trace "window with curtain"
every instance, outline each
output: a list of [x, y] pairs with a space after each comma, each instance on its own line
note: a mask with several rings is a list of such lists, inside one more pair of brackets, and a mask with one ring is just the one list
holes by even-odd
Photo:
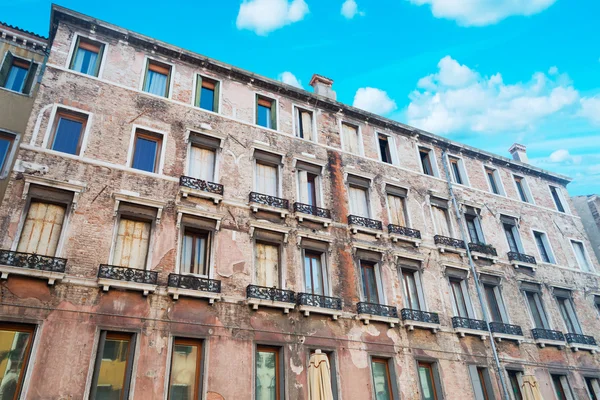
[[342, 123], [342, 136], [343, 150], [350, 153], [355, 154], [360, 154], [360, 145], [359, 140], [358, 127], [356, 126], [345, 123]]
[[280, 374], [280, 349], [274, 347], [258, 346], [256, 351], [255, 358], [255, 400], [280, 400], [280, 396], [282, 381]]
[[304, 269], [306, 293], [317, 295], [327, 295], [325, 273], [323, 264], [324, 258], [324, 254], [319, 252], [308, 250], [304, 250]]
[[201, 365], [202, 359], [202, 342], [198, 340], [177, 338], [173, 340], [173, 345], [169, 378], [169, 391], [168, 400], [190, 400], [199, 398]]
[[468, 366], [468, 367], [472, 385], [474, 392], [476, 400], [490, 400], [494, 398], [493, 390], [491, 386], [491, 382], [489, 377], [489, 373], [487, 368], [471, 365]]
[[219, 100], [220, 82], [197, 74], [196, 87], [196, 91], [195, 106], [213, 112], [219, 112]]
[[450, 282], [452, 298], [453, 303], [458, 317], [470, 318], [469, 307], [467, 301], [466, 284], [464, 280], [455, 278], [450, 278]]
[[438, 395], [436, 385], [436, 380], [434, 372], [434, 365], [430, 363], [418, 361], [418, 370], [419, 380], [421, 391], [421, 396], [423, 400], [438, 400]]
[[572, 245], [574, 250], [577, 262], [581, 270], [588, 272], [592, 272], [592, 268], [586, 253], [583, 243], [579, 241], [571, 240]]
[[389, 359], [377, 358], [372, 358], [371, 364], [373, 383], [373, 388], [375, 400], [393, 400], [393, 395], [391, 377], [389, 363]]
[[364, 301], [369, 303], [380, 304], [380, 298], [378, 286], [376, 269], [377, 263], [361, 260], [360, 264]]
[[277, 128], [277, 118], [276, 101], [259, 95], [257, 95], [256, 104], [256, 124], [263, 127], [276, 130]]
[[119, 216], [117, 235], [111, 265], [140, 269], [146, 269], [149, 246], [151, 227], [151, 222], [146, 220], [140, 220], [125, 216]]
[[67, 208], [65, 204], [55, 204], [33, 199], [30, 203], [25, 222], [22, 229], [17, 248], [18, 252], [35, 254], [53, 257], [55, 256], [62, 231]]
[[406, 307], [413, 310], [425, 310], [422, 303], [420, 291], [422, 290], [421, 285], [420, 277], [418, 271], [410, 269], [402, 268], [401, 270], [403, 287]]
[[491, 192], [498, 195], [502, 194], [500, 191], [501, 186], [500, 185], [500, 177], [498, 171], [495, 169], [487, 168], [486, 166], [485, 171], [487, 177]]
[[190, 149], [189, 176], [199, 179], [211, 182], [214, 182], [215, 178], [216, 152], [214, 148], [208, 148], [192, 144]]
[[313, 132], [314, 128], [313, 121], [313, 112], [297, 107], [294, 108], [295, 116], [295, 132], [297, 137], [312, 141], [315, 141], [316, 137], [316, 132]]
[[351, 214], [363, 217], [370, 218], [369, 199], [368, 193], [368, 189], [364, 187], [360, 186], [350, 185], [349, 188], [350, 206], [350, 210]]
[[78, 36], [70, 66], [70, 69], [85, 74], [98, 77], [102, 55], [104, 48], [104, 44]]
[[37, 71], [38, 65], [32, 61], [16, 57], [11, 52], [6, 52], [2, 66], [0, 68], [0, 86], [13, 91], [25, 94], [29, 94], [33, 86], [35, 75]]
[[510, 389], [513, 396], [513, 400], [523, 400], [523, 395], [521, 390], [522, 374], [524, 374], [520, 371], [512, 370], [507, 370], [508, 378], [509, 376]]
[[433, 167], [432, 160], [433, 156], [432, 155], [432, 150], [425, 148], [420, 147], [419, 150], [419, 154], [421, 162], [422, 170], [424, 174], [432, 176], [435, 176], [435, 171]]
[[387, 201], [390, 218], [390, 223], [398, 226], [407, 227], [405, 200], [404, 197], [387, 193]]
[[188, 228], [184, 231], [181, 254], [181, 272], [185, 274], [186, 273], [208, 276], [209, 272], [209, 266], [211, 242], [211, 233], [208, 231]]
[[50, 148], [53, 150], [65, 153], [76, 155], [80, 153], [83, 136], [87, 122], [87, 116], [83, 114], [75, 113], [64, 110], [58, 110], [55, 116], [50, 144]]
[[583, 333], [580, 326], [575, 310], [573, 301], [568, 295], [560, 294], [562, 295], [557, 294], [555, 297], [557, 302], [560, 313], [563, 320], [568, 333], [572, 333], [581, 334]]
[[132, 372], [133, 356], [135, 349], [135, 335], [131, 333], [102, 331], [100, 336], [90, 394], [90, 399], [101, 400], [119, 400], [128, 398]]
[[0, 131], [0, 177], [8, 166], [9, 162], [9, 158], [15, 138], [15, 136], [11, 134]]
[[535, 328], [544, 329], [549, 329], [549, 326], [545, 312], [540, 294], [538, 292], [530, 291], [525, 291], [525, 296], [530, 314], [534, 324]]
[[257, 161], [256, 166], [256, 182], [255, 191], [262, 194], [278, 197], [279, 195], [279, 186], [278, 179], [279, 175], [277, 166]]
[[158, 173], [160, 161], [162, 144], [162, 136], [163, 135], [138, 129], [135, 134], [132, 162], [132, 168], [154, 173]]
[[156, 95], [164, 97], [169, 97], [169, 86], [170, 82], [171, 66], [154, 60], [148, 60], [146, 70], [143, 91]]
[[31, 350], [35, 327], [31, 325], [4, 323], [0, 323], [0, 353], [2, 356], [0, 372], [0, 398], [10, 400], [19, 399], [26, 371], [31, 354]]
[[320, 206], [320, 167], [313, 167], [302, 164], [303, 165], [297, 165], [298, 186], [299, 202], [313, 206]]
[[451, 237], [450, 226], [449, 221], [448, 212], [447, 208], [439, 206], [434, 204], [432, 207], [432, 211], [434, 219], [436, 230], [436, 234], [447, 237]]
[[255, 247], [255, 265], [257, 277], [257, 285], [267, 287], [280, 287], [280, 246], [276, 244], [260, 242], [256, 242]]

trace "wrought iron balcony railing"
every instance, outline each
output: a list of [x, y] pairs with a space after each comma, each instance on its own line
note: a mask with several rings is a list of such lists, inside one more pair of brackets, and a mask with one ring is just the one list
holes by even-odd
[[54, 257], [44, 256], [35, 254], [18, 252], [6, 250], [0, 250], [0, 265], [3, 265], [20, 268], [54, 272], [64, 273], [66, 268], [67, 259]]
[[452, 324], [453, 328], [460, 328], [487, 331], [487, 325], [485, 321], [481, 320], [473, 319], [462, 317], [452, 317]]
[[533, 264], [537, 264], [536, 261], [535, 257], [529, 255], [516, 252], [510, 252], [507, 254], [510, 261], [522, 262], [524, 263]]
[[517, 325], [506, 324], [501, 322], [490, 322], [489, 326], [492, 332], [496, 333], [514, 335], [519, 336], [523, 336], [523, 333], [521, 327]]
[[251, 192], [249, 196], [249, 201], [252, 202], [261, 204], [273, 207], [284, 209], [289, 209], [289, 200], [280, 198], [277, 197], [259, 193], [255, 192]]
[[139, 283], [156, 285], [158, 280], [158, 273], [155, 271], [149, 271], [133, 268], [101, 264], [98, 271], [98, 278], [110, 279], [115, 280]]
[[293, 206], [295, 212], [312, 215], [318, 217], [322, 218], [331, 219], [331, 214], [330, 210], [298, 202], [295, 202]]
[[219, 195], [223, 195], [224, 191], [223, 185], [191, 177], [187, 176], [180, 176], [180, 186], [182, 186], [193, 189], [207, 192]]
[[568, 333], [564, 335], [567, 342], [567, 343], [572, 344], [582, 344], [587, 345], [594, 346], [598, 345], [594, 337], [581, 334], [569, 333]]
[[402, 320], [418, 321], [421, 322], [435, 324], [440, 324], [439, 316], [437, 313], [418, 310], [408, 309], [406, 308], [401, 310], [401, 314]]
[[557, 341], [565, 341], [565, 337], [563, 333], [559, 331], [550, 330], [546, 329], [536, 328], [532, 330], [532, 335], [534, 339], [550, 340]]
[[359, 302], [357, 305], [357, 310], [358, 314], [366, 314], [392, 318], [398, 318], [397, 308], [393, 306], [389, 306], [380, 304], [363, 302]]
[[462, 249], [466, 249], [465, 242], [462, 240], [449, 237], [442, 236], [440, 235], [436, 235], [435, 234], [434, 239], [435, 244]]
[[181, 289], [186, 289], [193, 290], [216, 293], [221, 293], [221, 281], [217, 280], [202, 278], [190, 275], [185, 275], [175, 274], [171, 273], [173, 274], [169, 274], [168, 281], [168, 286]]
[[351, 225], [355, 225], [360, 226], [366, 228], [377, 230], [382, 230], [382, 221], [375, 220], [365, 217], [354, 215], [348, 215], [348, 223]]
[[246, 290], [247, 298], [252, 298], [264, 300], [268, 300], [282, 302], [291, 303], [296, 304], [296, 297], [294, 292], [288, 290], [280, 289], [273, 287], [272, 288], [254, 285], [248, 285]]
[[498, 256], [496, 249], [491, 245], [482, 243], [470, 243], [468, 244], [470, 251], [484, 254], [495, 257]]
[[316, 307], [325, 308], [333, 310], [342, 310], [342, 300], [339, 298], [317, 295], [306, 293], [298, 293], [297, 298], [297, 304], [302, 305]]
[[390, 234], [395, 234], [405, 236], [411, 238], [417, 239], [421, 239], [421, 232], [418, 230], [410, 228], [392, 224], [388, 224], [388, 230]]

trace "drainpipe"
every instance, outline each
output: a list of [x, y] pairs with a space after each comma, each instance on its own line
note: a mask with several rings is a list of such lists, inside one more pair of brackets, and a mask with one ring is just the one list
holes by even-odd
[[500, 383], [504, 396], [505, 400], [511, 400], [502, 369], [496, 346], [490, 326], [490, 319], [485, 305], [482, 291], [479, 279], [468, 243], [467, 235], [464, 227], [463, 220], [457, 201], [454, 195], [452, 180], [450, 178], [450, 172], [448, 166], [448, 156], [445, 148], [442, 152], [442, 161], [449, 190], [452, 201], [454, 211], [456, 215], [462, 239], [465, 244], [467, 254], [471, 272], [473, 276], [477, 293], [479, 300], [482, 312], [490, 337], [490, 342], [494, 359], [498, 373]]

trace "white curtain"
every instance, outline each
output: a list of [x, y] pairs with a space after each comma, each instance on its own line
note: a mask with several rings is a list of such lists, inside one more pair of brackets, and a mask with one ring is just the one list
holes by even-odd
[[79, 48], [77, 51], [74, 64], [73, 69], [82, 73], [93, 75], [95, 72], [96, 61], [99, 54], [83, 49]]
[[274, 166], [257, 163], [256, 168], [256, 192], [272, 196], [278, 196], [278, 181], [277, 183], [278, 168]]
[[212, 182], [214, 181], [215, 163], [216, 154], [214, 150], [203, 148], [196, 146], [191, 147], [189, 174], [192, 177]]
[[148, 72], [146, 86], [146, 91], [153, 94], [161, 96], [165, 96], [166, 90], [167, 79], [168, 79], [167, 75], [162, 74], [149, 70]]

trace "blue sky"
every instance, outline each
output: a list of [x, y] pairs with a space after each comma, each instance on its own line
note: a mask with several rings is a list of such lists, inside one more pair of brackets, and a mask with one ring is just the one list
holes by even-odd
[[[63, 1], [60, 5], [263, 75], [307, 88], [311, 75], [317, 73], [333, 78], [338, 100], [507, 157], [507, 150], [514, 141], [526, 144], [531, 164], [571, 176], [575, 180], [568, 186], [571, 195], [600, 193], [600, 34], [597, 28], [600, 2], [596, 0], [386, 0], [233, 0], [185, 2], [127, 1], [106, 0], [102, 2]], [[48, 34], [50, 2], [39, 0], [13, 0], [4, 4], [1, 20], [44, 35]]]

